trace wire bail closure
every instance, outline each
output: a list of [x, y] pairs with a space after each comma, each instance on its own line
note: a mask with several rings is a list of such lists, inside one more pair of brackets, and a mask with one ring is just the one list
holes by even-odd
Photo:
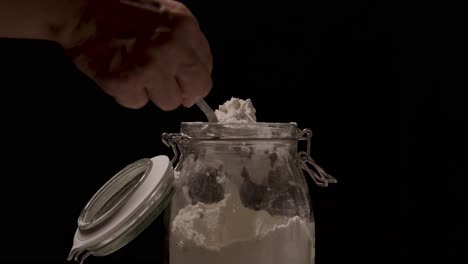
[[[313, 180], [318, 186], [323, 187], [327, 187], [331, 183], [337, 183], [337, 179], [327, 173], [315, 162], [311, 156], [311, 144], [312, 134], [313, 134], [311, 129], [306, 128], [301, 131], [298, 136], [298, 140], [307, 140], [307, 147], [306, 152], [302, 151], [298, 152], [297, 158], [299, 163], [299, 166], [311, 176]], [[311, 164], [312, 168], [308, 166]]]
[[[307, 140], [307, 144], [306, 151], [301, 151], [297, 153], [297, 162], [299, 163], [299, 167], [303, 170], [306, 171], [316, 184], [321, 187], [327, 187], [331, 183], [337, 183], [337, 180], [331, 175], [327, 173], [315, 162], [311, 156], [311, 141], [313, 133], [311, 129], [307, 128], [299, 131], [296, 139], [300, 141]], [[180, 143], [184, 141], [190, 140], [190, 137], [184, 134], [180, 133], [162, 133], [162, 140], [167, 147], [171, 147], [174, 153], [174, 156], [170, 162], [174, 165], [176, 161], [181, 158], [183, 154], [180, 148]]]
[[174, 165], [177, 160], [182, 157], [182, 152], [180, 148], [180, 143], [185, 140], [189, 140], [189, 137], [183, 134], [179, 133], [163, 133], [162, 136], [162, 141], [167, 147], [171, 147], [173, 151], [174, 155], [175, 156], [171, 159], [171, 163]]

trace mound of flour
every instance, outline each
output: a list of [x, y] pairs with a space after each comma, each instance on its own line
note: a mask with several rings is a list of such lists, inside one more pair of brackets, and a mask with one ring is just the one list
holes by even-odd
[[219, 123], [243, 123], [256, 122], [256, 114], [255, 116], [256, 111], [250, 99], [245, 100], [233, 97], [222, 105], [220, 105], [218, 110], [215, 110], [215, 113], [218, 119]]

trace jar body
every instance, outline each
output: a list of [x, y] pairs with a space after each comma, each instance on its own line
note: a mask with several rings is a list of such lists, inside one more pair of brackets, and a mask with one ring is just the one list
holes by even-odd
[[[226, 131], [222, 129], [220, 137], [201, 138], [180, 143], [181, 156], [175, 170], [177, 181], [177, 189], [171, 202], [168, 214], [169, 264], [193, 263], [256, 264], [268, 263], [273, 264], [293, 263], [298, 264], [314, 264], [315, 249], [314, 244], [314, 223], [307, 185], [302, 171], [297, 164], [297, 141], [292, 137], [296, 130], [295, 124], [287, 124], [279, 129], [286, 133], [280, 136], [271, 134], [255, 137], [247, 136], [239, 131], [233, 133], [240, 136], [235, 138], [223, 137]], [[183, 133], [190, 134], [190, 127], [186, 129]]]

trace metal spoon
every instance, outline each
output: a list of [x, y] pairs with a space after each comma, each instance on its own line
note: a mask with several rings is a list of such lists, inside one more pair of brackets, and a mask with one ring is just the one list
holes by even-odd
[[196, 105], [203, 111], [207, 118], [209, 122], [213, 123], [217, 123], [218, 121], [214, 111], [213, 110], [206, 102], [203, 98], [199, 98], [201, 99], [197, 100]]

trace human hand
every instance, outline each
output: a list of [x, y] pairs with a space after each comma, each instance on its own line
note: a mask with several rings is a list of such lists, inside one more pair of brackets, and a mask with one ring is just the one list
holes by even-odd
[[121, 3], [117, 0], [88, 0], [81, 12], [80, 22], [75, 26], [73, 41], [68, 44], [64, 45], [67, 52], [78, 68], [90, 77], [108, 94], [115, 98], [118, 103], [126, 107], [135, 109], [143, 107], [149, 100], [163, 110], [167, 111], [177, 109], [180, 105], [191, 107], [197, 99], [205, 97], [211, 89], [212, 57], [207, 39], [201, 31], [196, 19], [186, 6], [173, 0], [147, 0], [145, 5], [152, 10], [136, 7], [132, 3], [143, 2], [129, 0]]

